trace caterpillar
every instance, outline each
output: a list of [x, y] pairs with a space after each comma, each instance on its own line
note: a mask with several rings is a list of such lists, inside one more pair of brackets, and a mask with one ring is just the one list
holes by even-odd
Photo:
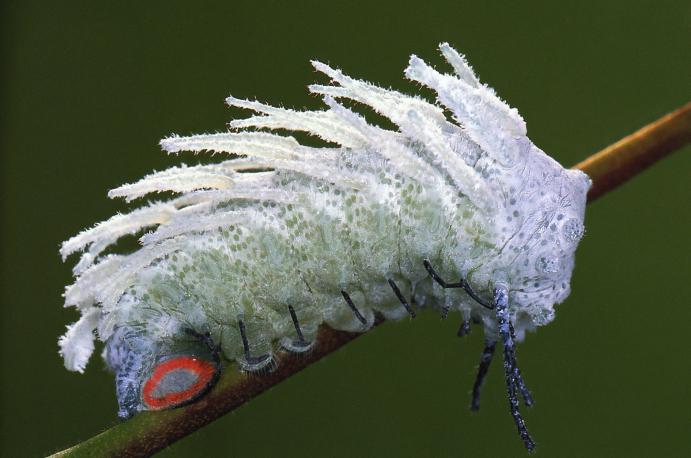
[[[350, 77], [324, 63], [312, 61], [314, 68], [331, 79], [332, 85], [309, 85], [310, 92], [323, 98], [325, 109], [300, 111], [229, 97], [226, 104], [254, 112], [249, 118], [231, 120], [228, 132], [163, 138], [159, 145], [168, 153], [209, 151], [229, 155], [229, 159], [214, 164], [173, 167], [111, 190], [107, 196], [131, 201], [162, 192], [174, 193], [170, 200], [150, 202], [126, 214], [118, 214], [63, 242], [60, 251], [64, 261], [72, 253], [83, 252], [73, 270], [76, 281], [65, 289], [65, 306], [75, 306], [82, 315], [58, 341], [66, 369], [83, 372], [99, 338], [104, 344], [103, 358], [114, 373], [120, 417], [127, 418], [140, 411], [170, 408], [193, 402], [212, 388], [225, 362], [235, 361], [244, 372], [271, 371], [276, 351], [307, 352], [313, 347], [318, 326], [324, 323], [340, 331], [366, 332], [379, 316], [391, 320], [413, 317], [423, 308], [461, 313], [460, 336], [470, 331], [471, 323], [481, 326], [486, 338], [472, 395], [471, 409], [478, 410], [482, 384], [497, 345], [501, 348], [510, 409], [522, 441], [530, 451], [536, 446], [519, 411], [519, 395], [529, 407], [533, 401], [516, 362], [515, 345], [527, 332], [554, 320], [554, 306], [568, 297], [576, 247], [583, 234], [584, 211], [590, 179], [578, 170], [567, 170], [530, 142], [522, 116], [480, 81], [464, 56], [443, 42], [439, 48], [454, 74], [439, 72], [413, 54], [404, 76], [436, 93], [435, 103]], [[107, 252], [120, 238], [142, 233], [138, 250], [130, 253]], [[370, 123], [357, 107], [371, 110], [391, 121], [393, 129]], [[322, 146], [301, 145], [289, 132], [303, 132], [320, 139]]]

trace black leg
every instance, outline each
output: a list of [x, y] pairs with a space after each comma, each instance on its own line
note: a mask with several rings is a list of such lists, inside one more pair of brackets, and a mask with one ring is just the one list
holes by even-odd
[[266, 368], [269, 363], [271, 362], [272, 358], [270, 354], [265, 354], [255, 357], [251, 356], [245, 326], [243, 320], [238, 320], [238, 324], [242, 341], [245, 360], [245, 368], [249, 371], [260, 371]]
[[341, 291], [342, 294], [345, 300], [349, 307], [353, 312], [358, 320], [360, 321], [362, 325], [366, 325], [367, 323], [366, 319], [356, 307], [353, 302], [349, 295], [345, 291]]
[[508, 292], [505, 288], [499, 287], [494, 289], [494, 302], [496, 309], [496, 315], [498, 328], [500, 336], [503, 342], [504, 350], [504, 369], [511, 414], [526, 448], [531, 451], [535, 448], [535, 444], [529, 433], [519, 410], [519, 403], [516, 391], [517, 386], [516, 373], [516, 367], [514, 343], [510, 330], [510, 321], [508, 311]]
[[185, 328], [183, 331], [187, 334], [197, 339], [207, 345], [211, 353], [212, 358], [214, 362], [218, 365], [220, 364], [220, 346], [214, 343], [210, 333], [206, 332], [202, 334], [190, 328]]
[[530, 391], [525, 384], [520, 372], [520, 371], [516, 365], [514, 377], [516, 378], [517, 386], [522, 396], [526, 407], [532, 407], [534, 404], [534, 400]]
[[434, 269], [431, 265], [430, 261], [426, 259], [422, 262], [425, 268], [433, 279], [435, 281], [441, 286], [446, 289], [449, 288], [464, 288], [465, 283], [463, 279], [459, 282], [453, 283], [449, 283], [442, 279]]
[[246, 331], [244, 323], [241, 319], [238, 322], [242, 341], [245, 358], [245, 359], [249, 361], [251, 359], [249, 345], [248, 340], [246, 335]]
[[398, 299], [412, 318], [416, 318], [416, 313], [412, 309], [410, 305], [397, 286], [393, 280], [389, 279], [388, 278], [388, 282]]
[[431, 265], [429, 260], [426, 259], [422, 262], [425, 268], [433, 279], [435, 281], [441, 286], [446, 289], [453, 288], [463, 288], [468, 295], [478, 303], [484, 307], [489, 309], [493, 309], [493, 305], [487, 303], [484, 299], [480, 298], [466, 281], [462, 277], [459, 282], [453, 283], [449, 283], [442, 279]]
[[[532, 395], [530, 391], [527, 387], [523, 379], [517, 363], [515, 352], [513, 356], [515, 365], [514, 366], [514, 376], [516, 380], [517, 386], [523, 398], [526, 407], [531, 407], [534, 405], [534, 401]], [[512, 338], [515, 342], [515, 335], [513, 325], [509, 323], [511, 335]]]
[[457, 333], [458, 338], [459, 337], [463, 337], [470, 333], [471, 329], [471, 325], [470, 320], [463, 320], [461, 324]]
[[297, 339], [287, 339], [284, 343], [284, 348], [291, 351], [298, 353], [302, 353], [310, 349], [313, 343], [306, 340], [301, 329], [296, 313], [294, 309], [291, 305], [288, 305], [288, 309], [297, 335]]
[[448, 318], [449, 310], [450, 312], [450, 307], [446, 305], [442, 307], [441, 308], [441, 319], [444, 320]]
[[291, 305], [288, 305], [289, 312], [295, 328], [297, 336], [298, 336], [298, 341], [306, 343], [294, 309]]
[[495, 351], [496, 345], [496, 340], [492, 340], [486, 339], [485, 346], [481, 356], [476, 377], [473, 388], [471, 404], [471, 410], [475, 411], [479, 410], [480, 396], [482, 387]]

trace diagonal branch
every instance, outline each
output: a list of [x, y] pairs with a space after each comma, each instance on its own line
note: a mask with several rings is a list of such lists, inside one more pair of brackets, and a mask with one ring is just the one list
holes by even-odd
[[[53, 457], [102, 456], [135, 457], [151, 455], [208, 424], [346, 344], [361, 334], [338, 331], [322, 326], [319, 331], [316, 348], [306, 355], [281, 354], [277, 356], [278, 369], [267, 375], [248, 375], [229, 367], [211, 392], [194, 404], [174, 410], [142, 413], [66, 450], [56, 453]], [[612, 190], [677, 149], [691, 143], [691, 101], [682, 107], [668, 114], [588, 158], [574, 167], [587, 173], [593, 179], [593, 185], [588, 195], [589, 202]]]
[[592, 201], [617, 187], [676, 150], [681, 148], [691, 142], [691, 101], [683, 106], [634, 132], [577, 164], [573, 168], [582, 170], [590, 176], [593, 181], [593, 185], [588, 194], [588, 202]]

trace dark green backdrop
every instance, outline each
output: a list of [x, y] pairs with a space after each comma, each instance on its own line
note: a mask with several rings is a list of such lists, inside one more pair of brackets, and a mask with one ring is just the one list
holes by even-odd
[[[1, 456], [40, 456], [80, 441], [117, 422], [113, 380], [96, 358], [83, 376], [65, 371], [57, 354], [56, 339], [78, 314], [62, 308], [61, 294], [74, 260], [62, 265], [57, 253], [59, 243], [83, 228], [128, 207], [105, 198], [107, 189], [178, 162], [161, 154], [156, 143], [163, 135], [221, 130], [232, 114], [221, 102], [229, 93], [293, 107], [317, 106], [304, 87], [317, 78], [307, 60], [318, 57], [357, 76], [407, 91], [416, 90], [402, 79], [402, 71], [412, 51], [440, 66], [436, 44], [447, 40], [466, 54], [483, 79], [525, 116], [532, 140], [567, 166], [687, 101], [691, 92], [691, 5], [688, 1], [494, 2], [305, 2], [231, 0], [210, 2], [3, 2], [1, 15], [2, 287]], [[691, 161], [688, 147], [588, 208], [586, 236], [580, 248], [571, 297], [559, 307], [556, 322], [529, 337], [519, 351], [523, 371], [538, 403], [525, 417], [538, 443], [538, 456], [691, 456], [689, 341], [689, 238], [691, 223], [689, 174]], [[482, 342], [479, 332], [462, 341], [456, 338], [457, 315], [442, 323], [436, 315], [423, 315], [414, 321], [384, 326], [166, 451], [162, 456], [525, 456], [508, 413], [499, 365], [492, 366], [481, 413], [468, 412], [469, 391]]]

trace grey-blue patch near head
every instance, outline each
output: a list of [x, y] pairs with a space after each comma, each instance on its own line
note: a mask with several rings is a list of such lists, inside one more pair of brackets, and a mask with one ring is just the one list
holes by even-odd
[[198, 380], [198, 375], [184, 368], [177, 368], [166, 373], [159, 382], [151, 393], [153, 397], [161, 398], [169, 394], [182, 392], [187, 390], [195, 384]]

